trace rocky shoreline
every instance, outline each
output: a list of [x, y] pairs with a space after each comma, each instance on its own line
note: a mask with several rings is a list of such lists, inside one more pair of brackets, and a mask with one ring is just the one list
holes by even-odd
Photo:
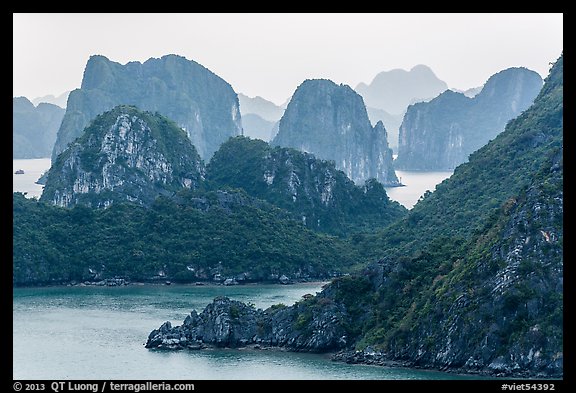
[[266, 349], [301, 352], [322, 353], [330, 355], [331, 360], [353, 364], [362, 364], [389, 367], [401, 367], [431, 370], [466, 375], [477, 375], [483, 377], [545, 379], [563, 378], [556, 371], [562, 368], [523, 369], [514, 362], [500, 356], [485, 364], [469, 361], [464, 364], [445, 365], [438, 367], [416, 359], [401, 359], [391, 354], [375, 350], [369, 346], [361, 350], [354, 350], [355, 341], [348, 336], [346, 327], [350, 321], [350, 316], [343, 305], [333, 301], [322, 292], [316, 296], [306, 295], [292, 306], [274, 305], [265, 310], [257, 309], [252, 305], [230, 299], [224, 296], [216, 297], [200, 314], [194, 310], [188, 315], [180, 326], [173, 326], [169, 320], [150, 333], [145, 344], [146, 348], [154, 350], [198, 350], [216, 348], [239, 348], [259, 350]]
[[534, 372], [530, 370], [517, 370], [510, 367], [504, 362], [494, 361], [486, 368], [476, 368], [468, 366], [448, 367], [443, 367], [439, 368], [416, 363], [408, 360], [395, 360], [390, 358], [390, 356], [382, 352], [368, 348], [362, 351], [354, 350], [342, 350], [332, 354], [331, 359], [333, 361], [344, 362], [348, 364], [359, 364], [389, 367], [399, 367], [443, 372], [461, 375], [478, 376], [490, 378], [515, 378], [538, 379], [562, 379], [563, 375], [558, 375], [541, 372]]
[[217, 297], [199, 314], [194, 310], [187, 316], [182, 325], [173, 327], [169, 321], [164, 322], [158, 329], [154, 329], [149, 335], [145, 347], [149, 348], [169, 350], [191, 349], [195, 350], [210, 346], [221, 348], [236, 348], [250, 346], [257, 347], [282, 347], [288, 350], [321, 353], [345, 348], [347, 341], [347, 335], [342, 323], [346, 313], [342, 306], [331, 303], [317, 304], [315, 298], [310, 295], [292, 306], [274, 305], [265, 310], [222, 296]]
[[330, 280], [319, 278], [293, 279], [294, 278], [282, 279], [276, 279], [240, 282], [236, 281], [231, 281], [227, 279], [218, 281], [210, 280], [186, 282], [178, 282], [162, 279], [161, 280], [155, 279], [140, 281], [133, 281], [122, 278], [108, 278], [106, 279], [80, 282], [76, 281], [53, 283], [36, 283], [28, 285], [14, 285], [14, 287], [22, 288], [43, 287], [85, 287], [89, 286], [112, 287], [130, 286], [159, 285], [167, 286], [174, 285], [201, 286], [225, 286], [240, 285], [244, 286], [249, 285], [287, 285], [307, 283], [311, 284], [320, 283], [326, 284]]

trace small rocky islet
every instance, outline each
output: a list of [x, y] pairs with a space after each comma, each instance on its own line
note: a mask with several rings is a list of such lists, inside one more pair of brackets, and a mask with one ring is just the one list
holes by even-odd
[[264, 310], [258, 309], [251, 305], [222, 296], [216, 298], [199, 314], [194, 310], [187, 316], [182, 325], [173, 327], [169, 320], [151, 332], [145, 345], [148, 348], [171, 350], [186, 349], [200, 349], [208, 346], [222, 348], [236, 348], [248, 346], [263, 347], [280, 347], [294, 351], [319, 352], [341, 349], [347, 345], [347, 334], [342, 322], [346, 319], [346, 313], [343, 307], [332, 302], [327, 298], [310, 303], [311, 294], [309, 298], [297, 303], [292, 307], [281, 305], [275, 305]]

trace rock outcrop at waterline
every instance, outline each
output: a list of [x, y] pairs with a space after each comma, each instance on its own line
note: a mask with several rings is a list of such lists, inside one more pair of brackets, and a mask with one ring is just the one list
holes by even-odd
[[311, 297], [298, 302], [292, 307], [276, 305], [264, 310], [224, 297], [217, 297], [199, 314], [194, 310], [187, 316], [182, 325], [173, 327], [169, 320], [151, 332], [145, 345], [148, 348], [172, 350], [185, 349], [199, 349], [209, 346], [235, 348], [253, 345], [280, 347], [295, 351], [322, 352], [344, 348], [347, 343], [347, 336], [342, 322], [346, 319], [346, 313], [342, 307], [327, 299], [322, 300]]

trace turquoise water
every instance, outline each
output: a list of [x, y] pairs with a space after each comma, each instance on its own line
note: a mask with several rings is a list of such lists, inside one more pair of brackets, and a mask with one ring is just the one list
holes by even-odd
[[462, 379], [473, 378], [446, 373], [428, 371], [349, 364], [331, 361], [327, 355], [296, 353], [277, 350], [259, 350], [237, 349], [166, 352], [145, 349], [144, 344], [150, 331], [158, 327], [167, 320], [179, 326], [192, 309], [202, 310], [215, 296], [224, 295], [264, 308], [277, 303], [292, 304], [308, 293], [313, 294], [321, 289], [322, 283], [307, 283], [285, 286], [276, 285], [210, 286], [178, 285], [133, 285], [122, 287], [73, 287], [19, 288], [13, 289], [13, 379], [42, 379], [149, 380], [154, 379], [177, 380], [259, 380], [298, 379], [318, 380], [341, 379], [398, 379], [402, 380], [423, 379]]

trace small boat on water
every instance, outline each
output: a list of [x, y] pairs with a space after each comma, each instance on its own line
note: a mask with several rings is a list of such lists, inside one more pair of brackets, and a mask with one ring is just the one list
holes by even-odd
[[20, 169], [16, 171], [15, 174], [24, 174], [25, 173], [24, 170]]

